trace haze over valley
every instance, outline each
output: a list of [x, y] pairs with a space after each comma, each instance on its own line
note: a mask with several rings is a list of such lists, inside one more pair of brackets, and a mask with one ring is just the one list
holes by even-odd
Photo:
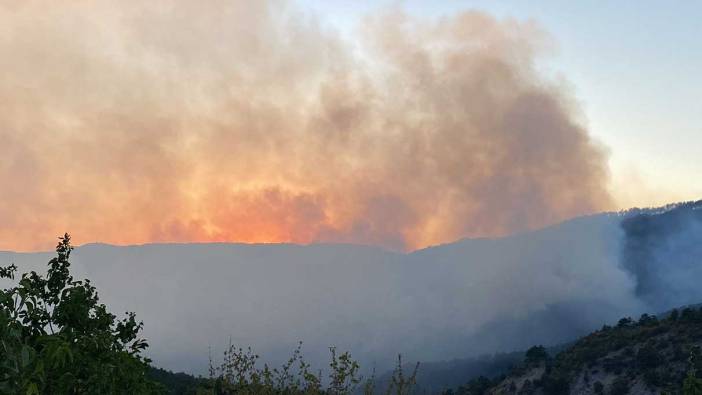
[[[374, 366], [381, 372], [391, 368], [395, 354], [403, 353], [407, 359], [428, 362], [525, 349], [534, 344], [558, 345], [624, 316], [658, 312], [702, 300], [702, 290], [697, 286], [701, 268], [697, 263], [702, 257], [702, 202], [661, 210], [593, 215], [574, 219], [545, 229], [494, 239], [469, 239], [408, 253], [395, 252], [376, 247], [332, 244], [151, 244], [123, 247], [92, 243], [75, 249], [73, 263], [76, 276], [91, 278], [105, 300], [115, 311], [134, 311], [145, 323], [144, 335], [152, 345], [148, 353], [159, 367], [205, 375], [210, 350], [224, 349], [228, 342], [252, 347], [268, 362], [281, 363], [300, 340], [307, 358], [318, 367], [326, 365], [329, 345], [350, 351], [365, 366]], [[2, 262], [16, 262], [21, 270], [40, 269], [52, 254], [0, 253]]]

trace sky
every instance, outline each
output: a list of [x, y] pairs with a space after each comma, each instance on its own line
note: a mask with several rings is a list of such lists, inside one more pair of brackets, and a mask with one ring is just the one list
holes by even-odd
[[693, 181], [702, 173], [702, 106], [700, 96], [702, 85], [702, 28], [698, 20], [702, 12], [702, 3], [694, 1], [553, 1], [485, 0], [387, 1], [299, 0], [300, 4], [352, 38], [356, 23], [366, 15], [384, 7], [401, 7], [414, 14], [441, 17], [466, 9], [481, 10], [501, 18], [532, 19], [552, 36], [554, 51], [544, 62], [543, 66], [571, 83], [573, 92], [581, 106], [591, 134], [609, 148], [612, 192], [619, 208], [659, 205], [681, 200], [695, 200], [702, 197], [702, 183]]
[[0, 250], [32, 250], [52, 248], [56, 236], [70, 231], [77, 243], [142, 244], [152, 242], [322, 242], [368, 244], [406, 251], [469, 237], [497, 237], [547, 226], [581, 215], [699, 198], [700, 115], [696, 98], [702, 54], [696, 21], [700, 6], [692, 4], [601, 3], [407, 2], [398, 3], [283, 0], [220, 0], [204, 4], [165, 0], [138, 2], [91, 1], [57, 3], [35, 0], [20, 3], [0, 1], [0, 157], [0, 183], [4, 186], [0, 211]]

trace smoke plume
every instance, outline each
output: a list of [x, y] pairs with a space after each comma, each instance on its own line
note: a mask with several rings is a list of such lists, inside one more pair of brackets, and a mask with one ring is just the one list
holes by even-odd
[[466, 236], [496, 236], [539, 227], [573, 216], [608, 208], [606, 155], [578, 120], [578, 108], [563, 86], [539, 70], [538, 61], [548, 46], [548, 36], [532, 22], [500, 20], [478, 12], [467, 12], [439, 19], [422, 19], [393, 8], [363, 20], [352, 42], [317, 19], [281, 1], [214, 1], [206, 4], [161, 0], [138, 2], [0, 2], [0, 182], [2, 186], [0, 248], [25, 250], [51, 247], [54, 236], [69, 229], [79, 242], [141, 243], [154, 241], [345, 242], [373, 244], [403, 250], [449, 241]]

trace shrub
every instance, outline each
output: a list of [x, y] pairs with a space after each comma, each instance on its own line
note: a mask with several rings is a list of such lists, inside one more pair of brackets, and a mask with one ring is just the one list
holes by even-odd
[[525, 364], [532, 365], [540, 363], [544, 361], [548, 358], [548, 354], [545, 348], [539, 345], [540, 346], [534, 346], [528, 349], [525, 355]]
[[[210, 381], [199, 388], [200, 393], [219, 395], [235, 394], [240, 395], [275, 395], [279, 394], [292, 395], [347, 395], [358, 392], [368, 395], [376, 393], [374, 374], [365, 382], [359, 374], [359, 364], [353, 360], [348, 352], [338, 354], [335, 348], [330, 348], [331, 355], [328, 374], [325, 382], [320, 371], [312, 373], [310, 365], [303, 359], [300, 343], [287, 362], [278, 368], [272, 368], [265, 364], [259, 368], [259, 356], [249, 348], [245, 349], [231, 345], [223, 354], [223, 362], [216, 367], [210, 360]], [[389, 384], [384, 393], [388, 395], [407, 395], [412, 393], [416, 384], [416, 377], [419, 365], [417, 364], [409, 377], [403, 369], [401, 356], [398, 355], [398, 362]]]
[[[71, 276], [69, 259], [72, 249], [70, 237], [67, 233], [60, 240], [56, 248], [57, 256], [49, 261], [46, 277], [33, 272], [23, 274], [15, 286], [0, 291], [0, 341], [3, 357], [0, 363], [0, 393], [42, 394], [47, 393], [129, 393], [138, 394], [163, 392], [163, 388], [146, 378], [150, 361], [140, 355], [148, 344], [138, 337], [143, 323], [137, 322], [133, 313], [128, 313], [126, 318], [119, 320], [100, 303], [97, 292], [88, 280], [77, 281]], [[14, 280], [17, 266], [0, 267], [0, 278]]]

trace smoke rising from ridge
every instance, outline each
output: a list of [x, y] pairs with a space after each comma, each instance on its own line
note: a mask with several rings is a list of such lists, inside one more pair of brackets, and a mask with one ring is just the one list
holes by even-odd
[[47, 241], [69, 229], [80, 242], [142, 243], [154, 241], [355, 242], [406, 250], [468, 236], [495, 236], [538, 227], [577, 215], [608, 208], [606, 155], [577, 120], [577, 109], [565, 90], [538, 71], [537, 62], [549, 38], [531, 22], [499, 20], [476, 11], [433, 20], [418, 19], [393, 8], [363, 20], [357, 42], [349, 43], [314, 18], [281, 1], [220, 1], [206, 5], [163, 0], [139, 3], [88, 2], [0, 4], [0, 117], [2, 204], [0, 208], [0, 249], [51, 248]]
[[[133, 311], [145, 322], [144, 335], [150, 343], [149, 353], [158, 367], [206, 374], [209, 348], [216, 359], [229, 340], [235, 345], [252, 347], [274, 366], [285, 361], [296, 343], [303, 340], [306, 359], [321, 368], [328, 366], [328, 346], [350, 351], [366, 368], [391, 369], [396, 354], [423, 361], [449, 360], [484, 353], [523, 350], [535, 344], [559, 345], [626, 316], [656, 313], [690, 303], [699, 303], [702, 297], [698, 284], [702, 251], [702, 201], [655, 209], [586, 216], [543, 229], [502, 238], [465, 240], [405, 254], [374, 247], [350, 245], [326, 245], [156, 244], [126, 247], [92, 244], [77, 248], [71, 258], [74, 278], [89, 278], [112, 311]], [[22, 272], [45, 270], [52, 253], [0, 253], [0, 265], [16, 263]]]
[[[636, 293], [637, 281], [618, 261], [622, 237], [621, 218], [610, 214], [583, 217], [552, 227], [503, 238], [465, 240], [407, 254], [354, 245], [323, 245], [159, 244], [125, 247], [92, 244], [79, 247], [72, 255], [72, 273], [77, 278], [89, 278], [112, 311], [134, 311], [145, 324], [143, 335], [150, 343], [148, 354], [159, 367], [205, 374], [209, 348], [217, 359], [229, 339], [237, 346], [252, 346], [271, 366], [283, 363], [298, 340], [304, 342], [305, 357], [316, 368], [326, 368], [329, 345], [348, 351], [366, 368], [390, 369], [398, 352], [410, 360], [432, 361], [462, 358], [477, 354], [524, 349], [534, 344], [559, 344], [625, 316], [650, 311]], [[0, 263], [16, 262], [21, 271], [44, 270], [51, 253], [0, 253]]]

